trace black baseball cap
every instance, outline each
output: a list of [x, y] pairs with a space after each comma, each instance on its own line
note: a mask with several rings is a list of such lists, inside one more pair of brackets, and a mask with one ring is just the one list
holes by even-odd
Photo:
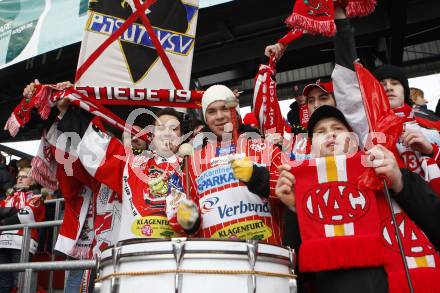
[[351, 128], [346, 119], [343, 113], [335, 107], [327, 105], [323, 105], [316, 109], [311, 116], [307, 127], [308, 137], [311, 139], [313, 136], [313, 132], [316, 125], [320, 120], [328, 118], [334, 118], [338, 120], [343, 124], [350, 130], [351, 130]]

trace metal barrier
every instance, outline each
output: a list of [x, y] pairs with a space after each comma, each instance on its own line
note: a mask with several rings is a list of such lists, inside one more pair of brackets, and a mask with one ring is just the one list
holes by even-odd
[[[64, 198], [59, 198], [61, 199], [57, 199], [47, 200], [45, 201], [45, 205], [55, 204], [55, 207], [54, 220], [60, 220], [61, 218], [61, 203], [64, 203]], [[53, 253], [57, 238], [59, 230], [58, 226], [55, 226], [52, 232], [52, 236], [51, 255], [51, 261], [55, 261], [55, 257], [54, 253]], [[49, 284], [48, 293], [53, 293], [53, 276], [54, 272], [50, 270], [49, 274], [49, 278], [48, 282]]]
[[[80, 261], [55, 261], [55, 256], [53, 252], [58, 234], [59, 226], [63, 223], [60, 219], [61, 213], [61, 205], [64, 201], [64, 199], [58, 199], [46, 200], [45, 205], [55, 204], [55, 212], [53, 221], [49, 221], [27, 224], [23, 224], [4, 226], [0, 226], [0, 231], [14, 230], [23, 229], [23, 239], [21, 248], [20, 263], [12, 264], [0, 264], [0, 272], [5, 271], [19, 271], [18, 286], [21, 293], [29, 293], [31, 289], [32, 279], [37, 277], [35, 271], [46, 270], [50, 270], [48, 292], [53, 293], [53, 270], [62, 270], [89, 269], [95, 267], [96, 264], [94, 260]], [[31, 235], [31, 229], [36, 228], [43, 228], [46, 227], [53, 227], [52, 238], [51, 258], [49, 262], [29, 262], [29, 254]]]
[[67, 270], [90, 269], [96, 267], [96, 260], [77, 260], [75, 261], [67, 261], [33, 262], [22, 263], [8, 264], [0, 264], [0, 272], [15, 271], [24, 272], [23, 284], [20, 284], [19, 287], [20, 292], [25, 293], [30, 293], [31, 289], [32, 279], [37, 277], [35, 271], [49, 271], [53, 272], [55, 270]]
[[[53, 221], [40, 222], [28, 224], [21, 224], [5, 226], [0, 227], [0, 231], [14, 230], [23, 229], [22, 244], [21, 248], [20, 263], [28, 263], [29, 259], [29, 254], [31, 235], [31, 228], [57, 227], [62, 224], [62, 220], [57, 220]], [[26, 269], [24, 274], [20, 272], [18, 279], [18, 284], [17, 286], [21, 292], [31, 292], [23, 290], [23, 289], [31, 285], [31, 281], [33, 277], [36, 277], [32, 274], [32, 270], [29, 271]], [[13, 264], [9, 264], [5, 265], [0, 265], [0, 267], [7, 271], [11, 266]], [[52, 287], [52, 283], [48, 286]], [[54, 290], [51, 288], [50, 292]], [[53, 247], [52, 249], [52, 255], [53, 253]]]

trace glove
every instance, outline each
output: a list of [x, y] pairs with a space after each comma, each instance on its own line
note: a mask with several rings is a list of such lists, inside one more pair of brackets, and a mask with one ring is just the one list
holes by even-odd
[[179, 203], [177, 210], [177, 221], [181, 227], [185, 230], [191, 230], [196, 222], [197, 222], [199, 216], [196, 204], [193, 201], [185, 199]]
[[244, 182], [249, 182], [252, 176], [253, 172], [253, 162], [248, 158], [250, 157], [245, 156], [244, 158], [236, 160], [233, 161], [231, 165], [233, 172], [234, 177]]

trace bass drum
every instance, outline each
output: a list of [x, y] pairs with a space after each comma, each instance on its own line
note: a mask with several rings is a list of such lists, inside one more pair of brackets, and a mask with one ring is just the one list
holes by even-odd
[[124, 292], [131, 293], [143, 291], [159, 293], [216, 293], [232, 292], [243, 293], [296, 293], [296, 278], [294, 274], [295, 254], [290, 248], [253, 241], [239, 241], [175, 238], [173, 239], [137, 239], [122, 241], [118, 244], [103, 251], [99, 260], [97, 269], [98, 275], [95, 286], [95, 292]]

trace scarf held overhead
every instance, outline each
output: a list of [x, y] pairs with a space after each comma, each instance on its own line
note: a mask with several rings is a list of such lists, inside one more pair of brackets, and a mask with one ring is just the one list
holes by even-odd
[[20, 128], [27, 124], [31, 118], [30, 113], [32, 109], [36, 109], [41, 118], [45, 120], [48, 118], [51, 108], [55, 106], [58, 101], [62, 99], [68, 99], [70, 103], [83, 109], [101, 118], [107, 123], [119, 129], [137, 135], [138, 131], [126, 123], [113, 113], [103, 106], [103, 104], [110, 105], [141, 106], [164, 106], [173, 107], [196, 108], [200, 107], [203, 92], [199, 91], [138, 89], [107, 87], [79, 87], [78, 89], [70, 88], [63, 90], [56, 90], [53, 85], [37, 85], [34, 95], [30, 98], [24, 98], [14, 110], [5, 125], [4, 129], [9, 131], [12, 136], [16, 136]]
[[279, 133], [282, 137], [285, 131], [289, 132], [287, 123], [282, 116], [276, 92], [276, 81], [273, 79], [276, 73], [275, 64], [275, 60], [271, 58], [268, 65], [262, 64], [255, 79], [253, 102], [253, 111], [258, 121], [259, 129], [264, 133]]
[[[285, 20], [286, 25], [293, 30], [311, 34], [320, 34], [326, 36], [333, 36], [336, 32], [336, 26], [334, 22], [334, 5], [333, 0], [296, 0], [292, 14]], [[345, 8], [346, 13], [349, 18], [365, 16], [373, 12], [376, 4], [376, 0], [339, 0], [337, 5], [340, 5]]]

